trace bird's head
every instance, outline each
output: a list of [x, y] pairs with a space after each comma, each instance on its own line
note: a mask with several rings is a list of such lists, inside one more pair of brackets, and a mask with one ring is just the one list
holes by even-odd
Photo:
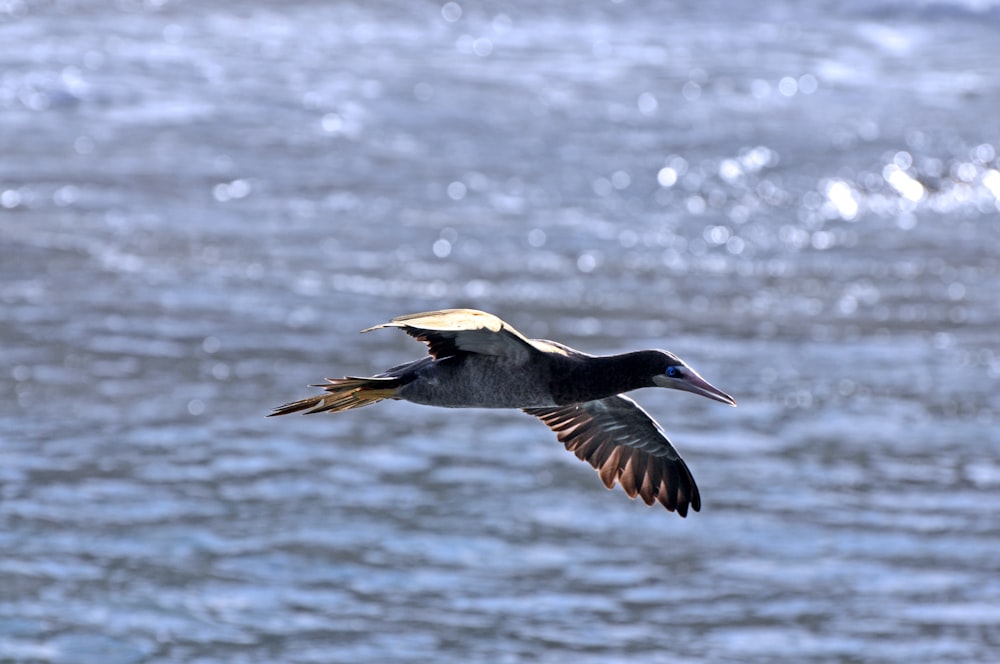
[[653, 384], [660, 387], [688, 391], [735, 407], [737, 405], [734, 399], [708, 382], [676, 356], [666, 351], [654, 351], [660, 354], [658, 365], [662, 367], [661, 371], [653, 375], [652, 380]]

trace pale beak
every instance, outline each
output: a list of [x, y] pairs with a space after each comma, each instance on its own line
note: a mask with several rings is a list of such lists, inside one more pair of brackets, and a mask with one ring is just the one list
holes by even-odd
[[732, 397], [712, 385], [687, 366], [681, 376], [673, 377], [665, 375], [658, 375], [653, 377], [653, 382], [658, 386], [691, 392], [735, 407], [736, 403]]

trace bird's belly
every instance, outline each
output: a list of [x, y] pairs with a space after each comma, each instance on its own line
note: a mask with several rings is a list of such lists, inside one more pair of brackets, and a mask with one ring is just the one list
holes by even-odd
[[399, 389], [397, 397], [419, 404], [455, 408], [520, 408], [554, 406], [554, 402], [546, 384], [540, 384], [539, 377], [524, 369], [498, 366], [491, 362], [465, 363], [452, 365], [442, 362], [436, 362], [418, 372], [417, 378]]

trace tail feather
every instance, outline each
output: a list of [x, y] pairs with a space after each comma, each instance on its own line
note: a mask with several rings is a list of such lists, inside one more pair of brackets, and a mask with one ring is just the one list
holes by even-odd
[[328, 378], [328, 384], [314, 385], [314, 387], [323, 387], [327, 394], [307, 398], [285, 404], [275, 408], [269, 416], [279, 416], [301, 411], [305, 414], [329, 411], [336, 412], [370, 405], [387, 398], [393, 398], [401, 383], [398, 378], [369, 378], [347, 377], [334, 379]]

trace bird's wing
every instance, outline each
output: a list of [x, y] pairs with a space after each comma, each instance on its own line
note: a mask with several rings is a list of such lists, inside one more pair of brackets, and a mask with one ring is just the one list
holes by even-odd
[[414, 338], [428, 344], [429, 353], [436, 358], [449, 357], [463, 352], [504, 357], [519, 363], [528, 362], [532, 353], [541, 350], [511, 326], [492, 314], [472, 309], [448, 309], [436, 311], [412, 314], [396, 317], [389, 322], [363, 330], [363, 332], [389, 327], [398, 327]]
[[620, 395], [602, 399], [559, 407], [527, 408], [523, 411], [539, 418], [558, 435], [559, 440], [580, 459], [586, 461], [595, 468], [606, 487], [611, 490], [617, 480], [630, 498], [640, 497], [648, 506], [658, 501], [667, 509], [686, 517], [689, 506], [696, 511], [700, 511], [700, 495], [690, 471], [659, 425], [632, 399]]

